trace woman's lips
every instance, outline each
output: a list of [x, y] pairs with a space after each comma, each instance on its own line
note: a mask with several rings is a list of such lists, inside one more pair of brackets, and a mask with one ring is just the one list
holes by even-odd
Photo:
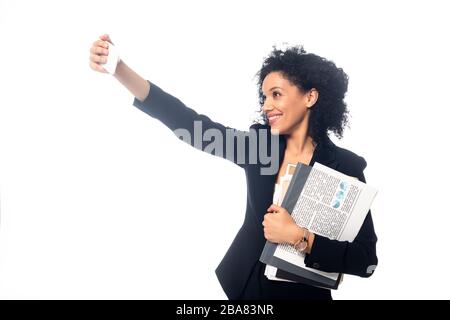
[[272, 115], [268, 116], [268, 120], [270, 125], [274, 124], [282, 115], [283, 114], [275, 114], [277, 115]]

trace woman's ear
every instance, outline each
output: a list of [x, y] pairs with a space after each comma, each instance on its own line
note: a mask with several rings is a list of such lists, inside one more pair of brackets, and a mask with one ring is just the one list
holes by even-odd
[[307, 108], [309, 109], [314, 106], [317, 101], [319, 96], [319, 92], [314, 88], [313, 88], [309, 90], [307, 94]]

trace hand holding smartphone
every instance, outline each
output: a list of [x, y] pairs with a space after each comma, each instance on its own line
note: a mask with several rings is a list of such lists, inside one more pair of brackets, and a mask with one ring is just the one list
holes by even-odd
[[105, 64], [101, 64], [101, 65], [106, 71], [112, 75], [114, 75], [118, 62], [119, 64], [120, 59], [118, 51], [116, 45], [115, 47], [112, 43], [108, 42], [108, 48], [107, 61]]

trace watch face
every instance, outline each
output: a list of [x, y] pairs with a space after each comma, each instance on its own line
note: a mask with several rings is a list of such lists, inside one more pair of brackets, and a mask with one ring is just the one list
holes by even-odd
[[297, 247], [299, 251], [304, 251], [307, 247], [307, 242], [303, 241], [299, 243]]

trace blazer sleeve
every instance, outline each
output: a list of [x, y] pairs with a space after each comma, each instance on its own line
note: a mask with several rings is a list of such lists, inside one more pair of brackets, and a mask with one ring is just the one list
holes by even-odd
[[150, 85], [150, 90], [144, 101], [134, 98], [133, 105], [142, 111], [161, 122], [171, 130], [181, 140], [200, 150], [229, 160], [243, 168], [247, 165], [249, 136], [249, 131], [241, 131], [221, 124], [213, 121], [205, 115], [200, 114], [188, 107], [176, 97], [165, 91], [153, 82], [147, 80]]
[[[373, 273], [378, 263], [376, 252], [376, 247], [377, 237], [374, 229], [374, 225], [372, 219], [370, 209], [358, 233], [353, 242], [333, 240], [323, 236], [315, 234], [315, 237], [311, 253], [305, 256], [305, 266], [328, 272], [335, 272], [356, 275], [362, 277], [370, 277]], [[365, 178], [362, 172], [359, 180], [365, 183]]]

